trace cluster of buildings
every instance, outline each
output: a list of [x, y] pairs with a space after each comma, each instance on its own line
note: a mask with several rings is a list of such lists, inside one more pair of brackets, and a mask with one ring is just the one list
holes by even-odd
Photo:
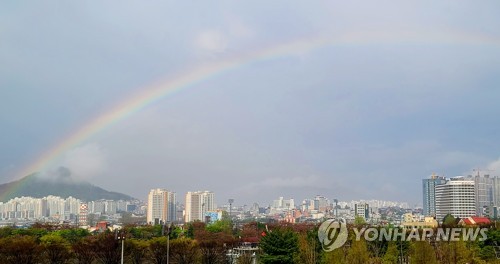
[[78, 199], [71, 197], [65, 199], [57, 196], [48, 196], [43, 198], [23, 197], [17, 197], [4, 203], [0, 201], [0, 219], [4, 220], [15, 219], [34, 219], [55, 218], [65, 220], [75, 219], [79, 212], [81, 201]]
[[[402, 214], [408, 210], [408, 203], [375, 200], [345, 201], [331, 200], [323, 195], [318, 195], [309, 199], [305, 199], [300, 203], [296, 204], [293, 198], [287, 199], [280, 197], [272, 202], [268, 208], [259, 208], [258, 204], [254, 204], [250, 210], [250, 217], [256, 218], [267, 218], [276, 221], [280, 221], [293, 223], [300, 222], [320, 221], [326, 218], [343, 218], [349, 221], [353, 221], [357, 218], [362, 218], [365, 222], [377, 223], [388, 218], [399, 220]], [[239, 219], [249, 218], [248, 214], [241, 213], [237, 215]]]
[[41, 198], [25, 197], [15, 198], [0, 204], [0, 224], [30, 222], [63, 222], [83, 226], [93, 226], [96, 222], [105, 221], [112, 223], [122, 223], [122, 212], [133, 212], [132, 218], [140, 219], [141, 223], [153, 224], [168, 223], [184, 223], [196, 221], [213, 222], [222, 219], [224, 215], [236, 220], [247, 220], [285, 222], [294, 223], [298, 222], [321, 221], [326, 218], [343, 218], [353, 222], [356, 218], [361, 218], [367, 222], [378, 223], [382, 220], [400, 219], [401, 215], [407, 211], [407, 203], [374, 200], [346, 201], [331, 200], [323, 195], [319, 195], [297, 202], [292, 198], [286, 199], [282, 197], [272, 201], [268, 206], [261, 207], [256, 202], [251, 206], [233, 206], [234, 200], [229, 198], [228, 203], [220, 207], [216, 207], [215, 194], [211, 191], [192, 191], [185, 194], [183, 201], [178, 201], [176, 193], [166, 189], [156, 188], [149, 191], [146, 205], [136, 200], [131, 201], [99, 200], [86, 202], [73, 197], [63, 198], [56, 196], [49, 196]]
[[148, 195], [147, 212], [147, 224], [194, 222], [193, 221], [211, 222], [222, 219], [223, 213], [228, 215], [231, 219], [285, 222], [295, 223], [297, 222], [320, 221], [325, 218], [340, 217], [353, 221], [357, 218], [376, 223], [384, 217], [394, 212], [394, 218], [399, 220], [402, 214], [406, 212], [408, 205], [404, 203], [377, 200], [340, 202], [336, 199], [332, 200], [322, 195], [317, 195], [298, 203], [292, 198], [280, 197], [272, 202], [266, 207], [261, 207], [256, 203], [249, 207], [245, 206], [233, 206], [234, 199], [229, 199], [227, 204], [220, 207], [216, 206], [214, 192], [206, 191], [186, 192], [184, 206], [177, 201], [176, 193], [165, 189], [151, 189]]
[[182, 210], [182, 206], [176, 201], [176, 193], [165, 189], [153, 189], [149, 192], [148, 197], [146, 219], [148, 224], [154, 224], [170, 222], [180, 222], [207, 221], [211, 222], [220, 219], [222, 216], [222, 211], [216, 208], [214, 192], [208, 191], [203, 191], [187, 192], [185, 199], [184, 210]]
[[435, 217], [439, 222], [448, 214], [460, 218], [465, 218], [475, 216], [494, 218], [498, 218], [498, 209], [500, 206], [500, 178], [496, 176], [492, 177], [478, 173], [477, 175], [460, 176], [448, 178], [434, 174], [428, 179], [423, 179], [423, 215]]
[[139, 201], [107, 200], [100, 200], [85, 202], [79, 199], [72, 197], [65, 198], [50, 195], [42, 198], [24, 197], [16, 197], [4, 203], [0, 201], [0, 221], [10, 222], [15, 221], [17, 222], [28, 221], [59, 222], [63, 221], [81, 225], [88, 225], [89, 215], [97, 219], [103, 216], [112, 216], [122, 212], [133, 212], [141, 209]]

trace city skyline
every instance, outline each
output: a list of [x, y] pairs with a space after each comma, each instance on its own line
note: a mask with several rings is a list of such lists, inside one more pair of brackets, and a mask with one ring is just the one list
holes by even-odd
[[95, 183], [108, 190], [122, 192], [144, 200], [148, 190], [160, 187], [183, 194], [191, 190], [213, 190], [221, 202], [230, 197], [243, 204], [262, 203], [280, 196], [301, 199], [319, 194], [334, 199], [373, 199], [406, 201], [411, 204], [422, 204], [420, 181], [435, 172], [446, 177], [473, 174], [473, 169], [490, 170], [492, 175], [500, 175], [500, 150], [497, 145], [500, 84], [500, 19], [496, 13], [500, 3], [487, 1], [481, 5], [463, 1], [425, 2], [365, 3], [364, 7], [344, 1], [294, 2], [269, 4], [263, 1], [243, 4], [165, 3], [158, 1], [150, 4], [113, 2], [101, 4], [97, 9], [86, 3], [7, 3], [2, 7], [0, 54], [0, 129], [0, 183], [10, 182], [38, 170], [48, 178], [60, 165], [69, 168], [75, 177]]

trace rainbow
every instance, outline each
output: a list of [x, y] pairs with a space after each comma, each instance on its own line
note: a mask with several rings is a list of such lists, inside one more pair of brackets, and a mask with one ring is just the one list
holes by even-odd
[[[473, 45], [491, 44], [500, 45], [500, 39], [486, 35], [473, 35], [466, 33], [448, 31], [446, 35], [441, 32], [412, 32], [404, 31], [388, 33], [384, 32], [358, 32], [330, 37], [309, 37], [282, 44], [275, 45], [256, 51], [241, 54], [212, 63], [206, 64], [181, 72], [177, 76], [142, 89], [138, 92], [77, 129], [51, 148], [40, 155], [15, 175], [15, 180], [25, 176], [45, 169], [66, 152], [80, 144], [85, 140], [96, 134], [105, 128], [123, 120], [144, 108], [144, 107], [186, 88], [191, 87], [198, 83], [236, 68], [258, 61], [296, 54], [301, 54], [319, 48], [332, 45], [351, 45], [396, 44], [414, 43], [419, 44], [430, 44], [443, 43]], [[18, 181], [10, 189], [0, 195], [1, 200], [21, 187], [23, 181]]]

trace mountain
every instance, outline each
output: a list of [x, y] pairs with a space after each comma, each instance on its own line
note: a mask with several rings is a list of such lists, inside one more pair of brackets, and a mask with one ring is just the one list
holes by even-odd
[[50, 175], [41, 175], [37, 173], [29, 175], [19, 180], [3, 184], [0, 185], [0, 202], [5, 202], [15, 197], [28, 196], [40, 198], [50, 195], [59, 196], [65, 198], [71, 196], [86, 201], [90, 201], [102, 199], [115, 200], [131, 200], [135, 198], [121, 193], [108, 191], [87, 182], [73, 179], [70, 171], [66, 168], [62, 167]]

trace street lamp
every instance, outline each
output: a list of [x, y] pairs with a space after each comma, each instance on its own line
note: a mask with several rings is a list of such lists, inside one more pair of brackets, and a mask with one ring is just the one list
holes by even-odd
[[169, 239], [171, 231], [171, 223], [169, 222], [167, 222], [167, 224], [162, 226], [162, 235], [165, 235], [165, 227], [167, 227], [167, 233], [166, 231], [167, 239], [167, 264], [169, 264]]
[[125, 237], [125, 232], [121, 230], [116, 230], [115, 233], [115, 239], [119, 241], [121, 241], [121, 264], [125, 263], [124, 262], [124, 243], [126, 236]]

